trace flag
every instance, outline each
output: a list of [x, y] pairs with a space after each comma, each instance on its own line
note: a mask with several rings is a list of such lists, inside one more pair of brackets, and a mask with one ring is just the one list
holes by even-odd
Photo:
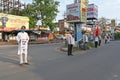
[[96, 26], [95, 35], [98, 35], [99, 34], [99, 30], [98, 26]]

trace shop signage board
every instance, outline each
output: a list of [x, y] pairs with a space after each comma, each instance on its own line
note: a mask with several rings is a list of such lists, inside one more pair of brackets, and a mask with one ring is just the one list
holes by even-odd
[[3, 29], [6, 30], [18, 30], [22, 27], [20, 26], [26, 26], [26, 29], [29, 29], [29, 18], [24, 16], [20, 16], [8, 14], [0, 13], [0, 26], [5, 28]]
[[90, 17], [90, 19], [92, 18], [95, 19], [93, 18], [97, 19], [98, 17], [98, 7], [94, 4], [88, 4], [87, 12], [87, 16], [88, 20]]

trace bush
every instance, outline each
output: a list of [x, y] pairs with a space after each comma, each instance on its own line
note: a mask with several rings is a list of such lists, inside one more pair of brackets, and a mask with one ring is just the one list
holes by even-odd
[[89, 49], [93, 47], [94, 47], [94, 43], [91, 41], [90, 41], [86, 44], [86, 48]]
[[115, 34], [115, 38], [116, 40], [120, 39], [120, 32], [116, 32]]

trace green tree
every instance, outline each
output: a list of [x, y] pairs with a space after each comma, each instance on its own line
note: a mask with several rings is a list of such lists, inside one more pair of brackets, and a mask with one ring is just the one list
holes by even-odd
[[106, 31], [106, 24], [107, 26], [106, 22], [107, 24], [107, 19], [104, 17], [102, 17], [100, 18], [99, 19], [97, 22], [97, 25], [98, 23], [103, 30], [104, 31]]
[[54, 19], [56, 18], [58, 11], [59, 2], [58, 1], [50, 0], [33, 0], [33, 4], [32, 5], [34, 9], [33, 10], [35, 11], [32, 11], [36, 13], [37, 20], [38, 19], [40, 19], [42, 22], [42, 26], [49, 26], [51, 30], [53, 30], [55, 26], [53, 22]]
[[20, 16], [25, 16], [29, 17], [29, 26], [30, 28], [34, 28], [36, 24], [37, 16], [35, 12], [34, 11], [33, 5], [32, 4], [29, 4], [25, 5], [25, 8], [21, 10], [23, 11], [20, 12]]
[[[58, 1], [50, 0], [33, 0], [32, 4], [28, 4], [24, 6], [26, 7], [19, 12], [21, 13], [17, 15], [24, 16], [25, 16], [29, 17], [30, 21], [29, 20], [30, 25], [30, 29], [31, 28], [35, 27], [37, 20], [41, 20], [42, 22], [42, 26], [49, 26], [52, 31], [55, 27], [55, 23], [54, 25], [53, 21], [56, 17], [58, 12], [60, 12], [58, 10], [59, 2]], [[12, 11], [12, 14], [14, 14], [14, 11]]]

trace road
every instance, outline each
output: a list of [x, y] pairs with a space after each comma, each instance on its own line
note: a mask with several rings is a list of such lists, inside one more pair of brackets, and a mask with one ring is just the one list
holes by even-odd
[[63, 44], [58, 43], [50, 44], [38, 44], [30, 45], [29, 48], [29, 60], [31, 63], [30, 65], [26, 65], [22, 67], [21, 68], [18, 64], [19, 62], [19, 58], [17, 55], [17, 46], [13, 45], [14, 46], [1, 46], [0, 49], [0, 80], [120, 80], [120, 41], [114, 41], [109, 44], [105, 45], [105, 44], [100, 47], [85, 51], [73, 52], [74, 56], [68, 56], [67, 57], [66, 52], [60, 52], [58, 48]]

